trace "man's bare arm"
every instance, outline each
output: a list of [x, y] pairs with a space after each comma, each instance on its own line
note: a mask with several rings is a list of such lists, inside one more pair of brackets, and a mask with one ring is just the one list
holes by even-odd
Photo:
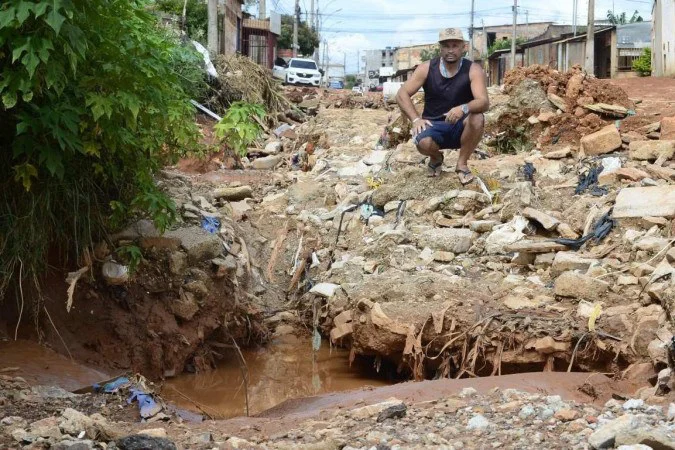
[[487, 83], [486, 76], [483, 69], [480, 64], [473, 63], [470, 69], [470, 73], [469, 73], [471, 84], [471, 88], [474, 99], [467, 104], [470, 113], [483, 113], [489, 110], [489, 99], [487, 89]]
[[412, 76], [399, 90], [396, 97], [397, 103], [404, 114], [411, 120], [412, 124], [411, 135], [416, 136], [427, 128], [432, 126], [431, 122], [427, 120], [423, 120], [414, 105], [411, 98], [425, 83], [429, 69], [429, 63], [427, 62], [417, 67]]

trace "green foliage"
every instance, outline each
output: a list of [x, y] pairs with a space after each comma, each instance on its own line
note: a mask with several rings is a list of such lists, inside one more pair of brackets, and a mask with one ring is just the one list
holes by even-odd
[[612, 10], [608, 10], [606, 16], [609, 22], [614, 25], [621, 25], [629, 23], [643, 22], [643, 18], [639, 14], [638, 10], [635, 10], [633, 14], [630, 19], [627, 19], [626, 11], [619, 14], [613, 14]]
[[20, 268], [23, 278], [36, 279], [44, 270], [51, 251], [59, 251], [59, 262], [69, 255], [76, 255], [104, 235], [112, 220], [119, 224], [132, 215], [149, 215], [162, 230], [175, 216], [175, 205], [158, 190], [152, 178], [156, 171], [197, 145], [198, 133], [185, 87], [196, 73], [186, 70], [181, 75], [172, 70], [191, 58], [157, 26], [155, 17], [145, 10], [146, 3], [141, 0], [52, 0], [48, 1], [4, 0], [0, 6], [0, 190], [0, 296]]
[[641, 56], [632, 63], [632, 69], [636, 72], [641, 76], [647, 76], [651, 75], [651, 48], [644, 48]]
[[129, 273], [131, 274], [135, 273], [138, 267], [142, 260], [142, 251], [138, 246], [134, 245], [125, 245], [116, 249], [116, 252], [125, 264], [127, 264], [129, 268]]
[[224, 141], [241, 157], [246, 156], [249, 145], [259, 137], [262, 131], [262, 128], [258, 121], [262, 122], [266, 112], [263, 106], [257, 104], [253, 104], [240, 101], [231, 104], [221, 121], [214, 128], [216, 136]]
[[440, 48], [439, 46], [435, 46], [432, 50], [424, 49], [421, 52], [420, 57], [423, 62], [428, 61], [437, 57], [440, 55]]
[[[512, 41], [511, 39], [504, 39], [500, 40], [497, 40], [489, 47], [488, 52], [488, 56], [493, 54], [496, 50], [510, 49]], [[524, 38], [516, 38], [516, 45], [522, 44], [526, 41]]]
[[[319, 47], [319, 38], [318, 33], [305, 22], [300, 21], [298, 28], [298, 38], [299, 54], [302, 55], [308, 56], [313, 54], [315, 48]], [[278, 39], [277, 47], [281, 49], [292, 49], [293, 39], [293, 15], [282, 15], [281, 20], [281, 34]]]
[[[185, 31], [190, 38], [206, 45], [208, 19], [208, 13], [207, 2], [203, 0], [188, 0], [186, 6], [186, 12]], [[156, 0], [156, 9], [163, 12], [175, 15], [181, 18], [183, 13], [184, 0]]]

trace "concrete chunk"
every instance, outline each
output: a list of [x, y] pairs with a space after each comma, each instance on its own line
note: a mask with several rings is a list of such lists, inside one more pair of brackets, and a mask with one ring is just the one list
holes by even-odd
[[216, 199], [223, 199], [229, 201], [239, 201], [248, 198], [252, 197], [253, 193], [251, 186], [242, 186], [240, 187], [228, 187], [216, 189], [213, 192], [213, 197]]
[[668, 185], [668, 186], [626, 188], [620, 191], [617, 197], [613, 213], [613, 218], [620, 218], [643, 217], [647, 216], [656, 217], [675, 217], [675, 186]]
[[563, 251], [567, 250], [567, 246], [547, 240], [542, 240], [538, 241], [534, 240], [523, 241], [512, 244], [505, 247], [505, 251], [509, 252], [528, 253], [549, 253]]
[[442, 228], [438, 228], [425, 231], [419, 236], [418, 243], [420, 247], [428, 247], [435, 250], [450, 252], [456, 254], [465, 253], [469, 250], [476, 235], [473, 231], [466, 229]]
[[648, 141], [634, 141], [629, 144], [629, 155], [631, 159], [638, 160], [656, 160], [661, 157], [665, 159], [672, 159], [675, 152], [675, 141], [670, 140], [666, 141], [658, 141], [650, 140]]
[[556, 279], [554, 291], [557, 296], [588, 299], [595, 299], [607, 292], [609, 288], [609, 283], [584, 275], [570, 271], [562, 274]]
[[596, 259], [588, 258], [583, 257], [574, 252], [558, 252], [555, 256], [551, 271], [552, 276], [557, 276], [568, 271], [575, 270], [586, 271], [592, 265], [598, 262]]
[[594, 133], [584, 136], [581, 140], [581, 148], [584, 154], [590, 156], [599, 155], [609, 153], [621, 147], [622, 143], [620, 133], [614, 125], [609, 125]]
[[529, 207], [528, 207], [523, 210], [523, 216], [527, 218], [535, 221], [542, 225], [543, 228], [550, 231], [556, 228], [560, 224], [559, 220], [547, 214]]
[[221, 239], [217, 235], [209, 233], [199, 227], [190, 227], [166, 232], [164, 237], [171, 238], [177, 238], [181, 243], [181, 247], [186, 251], [190, 262], [194, 263], [207, 260], [211, 260], [221, 255], [223, 251], [223, 247]]

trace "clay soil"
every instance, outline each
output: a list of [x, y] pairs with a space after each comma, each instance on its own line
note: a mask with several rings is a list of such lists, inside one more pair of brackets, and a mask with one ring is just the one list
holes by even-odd
[[632, 101], [636, 103], [636, 109], [637, 115], [626, 119], [622, 121], [621, 130], [623, 132], [637, 130], [646, 125], [660, 121], [662, 117], [666, 117], [675, 115], [675, 98], [673, 98], [673, 92], [675, 92], [675, 78], [639, 77], [641, 78], [631, 78], [612, 80], [611, 83], [625, 90]]

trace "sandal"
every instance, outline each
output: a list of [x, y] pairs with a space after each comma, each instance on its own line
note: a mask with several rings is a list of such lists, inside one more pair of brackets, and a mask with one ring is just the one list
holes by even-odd
[[[464, 169], [456, 168], [455, 173], [459, 174], [458, 178], [463, 187], [475, 180], [475, 178], [473, 174], [470, 169]], [[462, 178], [462, 175], [466, 177], [468, 177], [463, 182]]]
[[444, 159], [443, 158], [437, 163], [433, 164], [430, 160], [427, 166], [428, 168], [428, 177], [439, 177], [442, 172], [442, 168]]

